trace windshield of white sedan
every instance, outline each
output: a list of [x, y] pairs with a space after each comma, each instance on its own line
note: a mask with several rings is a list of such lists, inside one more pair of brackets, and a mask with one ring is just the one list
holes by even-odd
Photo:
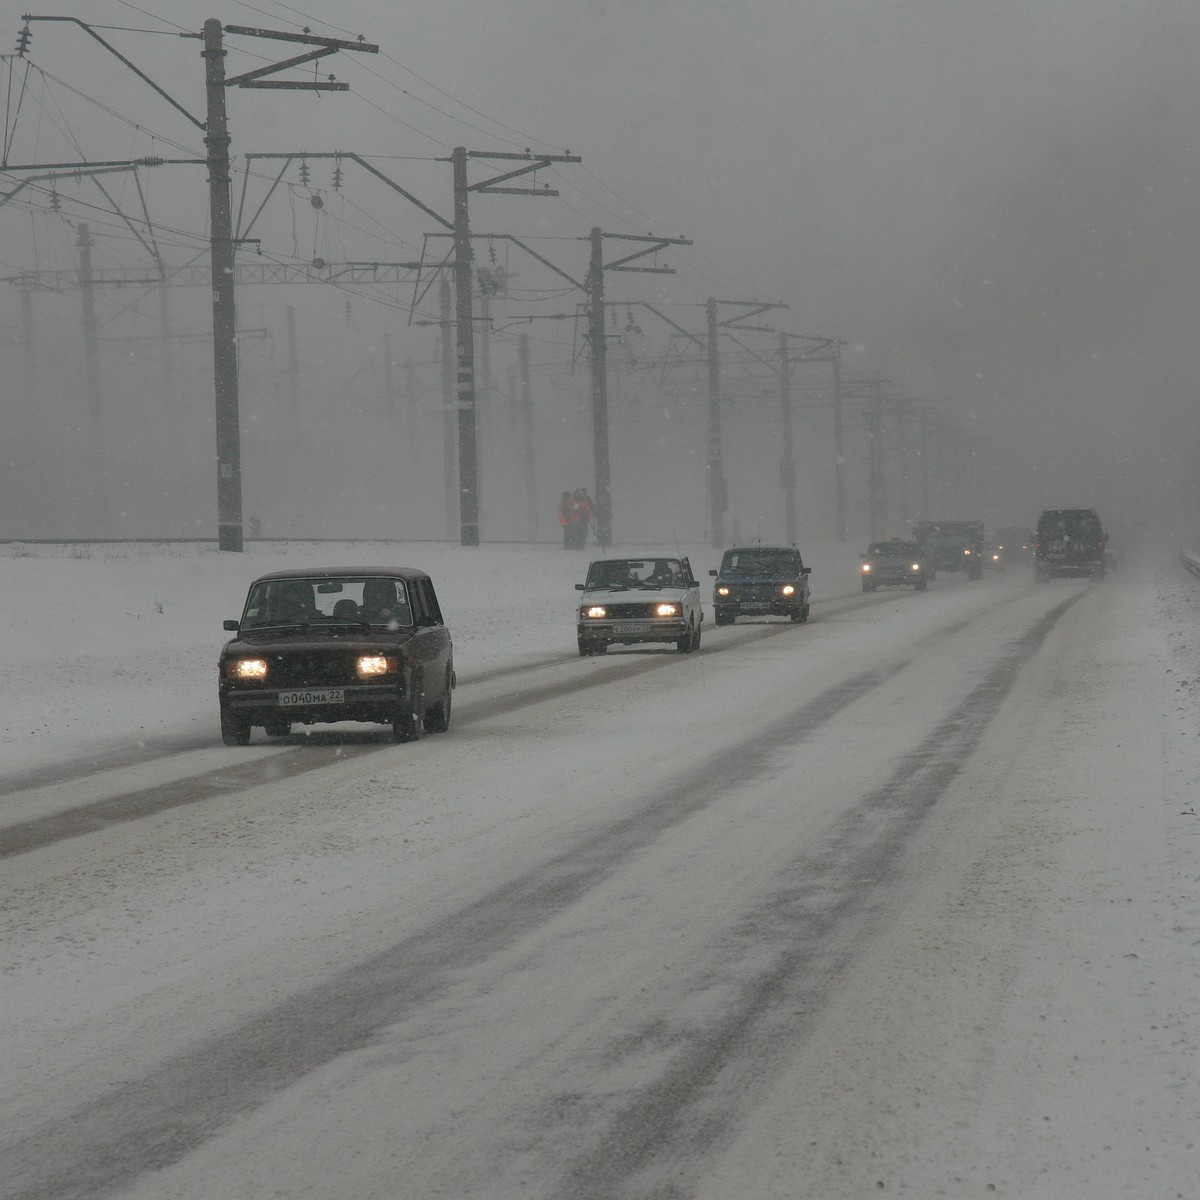
[[588, 590], [655, 589], [686, 586], [682, 563], [676, 559], [639, 559], [612, 559], [593, 562], [590, 567], [585, 585]]
[[799, 574], [800, 560], [798, 555], [783, 552], [754, 551], [730, 551], [724, 557], [721, 570], [722, 574], [747, 575], [756, 575], [792, 578]]
[[244, 630], [303, 625], [335, 626], [340, 625], [369, 625], [399, 626], [412, 624], [411, 609], [403, 579], [346, 576], [333, 578], [292, 578], [262, 581], [255, 584], [250, 591], [241, 625]]

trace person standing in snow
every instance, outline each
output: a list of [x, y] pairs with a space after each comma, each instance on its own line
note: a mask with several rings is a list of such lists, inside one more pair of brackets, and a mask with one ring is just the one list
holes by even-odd
[[575, 549], [582, 550], [586, 548], [588, 533], [593, 517], [593, 510], [590, 498], [585, 488], [578, 488], [572, 496], [572, 544]]
[[558, 507], [558, 519], [563, 532], [563, 549], [572, 549], [572, 538], [573, 534], [572, 521], [573, 499], [570, 491], [563, 490]]

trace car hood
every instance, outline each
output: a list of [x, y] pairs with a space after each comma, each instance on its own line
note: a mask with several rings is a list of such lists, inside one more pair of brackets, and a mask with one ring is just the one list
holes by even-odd
[[310, 652], [334, 649], [369, 653], [378, 650], [394, 651], [412, 639], [414, 630], [407, 626], [394, 631], [379, 629], [366, 630], [353, 627], [340, 627], [336, 629], [310, 630], [298, 630], [248, 631], [227, 642], [221, 652], [225, 656], [242, 653], [267, 654], [274, 652]]
[[620, 588], [616, 589], [602, 588], [583, 591], [580, 603], [604, 603], [653, 602], [663, 601], [679, 603], [691, 588], [667, 587], [665, 588]]

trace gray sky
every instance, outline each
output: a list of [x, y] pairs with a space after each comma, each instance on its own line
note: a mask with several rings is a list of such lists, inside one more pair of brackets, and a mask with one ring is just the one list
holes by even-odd
[[[692, 305], [710, 295], [788, 302], [780, 328], [847, 339], [851, 371], [882, 371], [909, 395], [927, 397], [993, 442], [1023, 501], [1038, 487], [1037, 503], [1109, 495], [1114, 503], [1168, 481], [1189, 488], [1184, 469], [1197, 449], [1194, 401], [1198, 374], [1191, 311], [1197, 271], [1195, 195], [1200, 8], [1182, 0], [749, 0], [738, 4], [658, 0], [411, 0], [403, 5], [350, 0], [333, 8], [305, 3], [92, 2], [37, 10], [139, 29], [197, 28], [211, 14], [227, 22], [365, 37], [381, 45], [380, 57], [342, 54], [325, 62], [354, 88], [352, 96], [231, 92], [233, 150], [342, 149], [393, 156], [394, 175], [434, 207], [448, 212], [448, 166], [432, 161], [454, 147], [572, 151], [585, 162], [553, 172], [561, 202], [476, 198], [472, 228], [565, 239], [541, 247], [580, 276], [585, 250], [573, 241], [590, 229], [689, 236], [696, 246], [669, 256], [679, 276], [647, 277], [622, 294]], [[195, 132], [80, 32], [37, 24], [33, 61], [197, 149]], [[418, 248], [429, 219], [355, 183], [351, 257], [396, 257]], [[202, 104], [196, 42], [115, 32], [105, 34], [198, 113]], [[72, 119], [89, 158], [149, 152], [147, 138], [96, 113]], [[276, 252], [306, 255], [322, 237], [297, 207], [267, 216], [261, 232]], [[186, 196], [170, 207], [183, 229], [200, 230], [204, 216]], [[29, 153], [48, 154], [56, 136], [47, 107]], [[5, 267], [19, 268], [28, 249], [4, 229]], [[285, 45], [230, 39], [256, 55]], [[156, 205], [180, 184], [154, 180]], [[699, 314], [680, 308], [673, 315], [699, 329]], [[231, 71], [259, 63], [232, 53]], [[372, 237], [382, 218], [394, 239]]]

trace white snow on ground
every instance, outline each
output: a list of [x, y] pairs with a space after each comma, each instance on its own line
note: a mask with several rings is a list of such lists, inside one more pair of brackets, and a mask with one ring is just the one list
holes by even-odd
[[[1200, 1007], [1200, 827], [1194, 782], [1200, 747], [1200, 582], [1166, 559], [1086, 597], [1027, 668], [915, 848], [922, 886], [895, 893], [900, 915], [842, 971], [841, 1002], [776, 1074], [713, 1089], [752, 1097], [696, 1194], [705, 1200], [990, 1195], [1056, 1200], [1200, 1195], [1195, 1048]], [[662, 685], [650, 675], [562, 700], [561, 722], [521, 716], [494, 737], [485, 721], [470, 731], [343, 762], [332, 794], [294, 782], [258, 788], [252, 810], [240, 795], [147, 819], [93, 841], [84, 872], [77, 839], [4, 863], [3, 1104], [11, 1119], [35, 1119], [85, 1101], [151, 1069], [187, 1028], [199, 1039], [332, 974], [578, 842], [599, 801], [619, 803], [623, 779], [643, 795], [687, 777], [695, 759], [769, 719], [795, 668], [769, 641], [746, 645], [739, 672], [703, 653], [675, 664], [679, 692], [666, 716], [692, 725], [668, 756], [658, 728], [631, 729], [625, 714]], [[617, 1093], [659, 1070], [666, 1045], [612, 1064], [598, 1058], [607, 1025], [618, 1036], [622, 997], [697, 1028], [724, 1010], [749, 964], [732, 957], [716, 974], [694, 967], [729, 894], [750, 893], [790, 861], [771, 824], [784, 783], [805, 801], [793, 820], [816, 835], [846, 789], [866, 795], [920, 736], [924, 694], [967, 695], [994, 654], [1049, 597], [1080, 585], [1052, 585], [991, 611], [1017, 584], [930, 590], [924, 604], [879, 602], [869, 623], [833, 622], [806, 630], [805, 671], [816, 682], [846, 662], [886, 666], [877, 635], [886, 622], [899, 663], [951, 614], [997, 614], [986, 635], [972, 624], [939, 659], [919, 661], [806, 746], [782, 753], [776, 770], [645, 848], [638, 862], [500, 961], [464, 973], [436, 1017], [421, 1016], [348, 1063], [331, 1064], [133, 1195], [151, 1197], [327, 1196], [299, 1151], [321, 1143], [346, 1197], [388, 1195], [388, 1179], [420, 1177], [419, 1151], [443, 1145], [448, 1195], [522, 1195], [518, 1165], [455, 1194], [454, 1156], [499, 1135], [463, 1097], [515, 1110], [554, 1092], [556, 1068], [596, 1053], [596, 1093]], [[0, 776], [128, 743], [186, 739], [195, 749], [136, 769], [142, 786], [277, 752], [260, 738], [244, 751], [219, 746], [214, 670], [223, 618], [236, 616], [251, 577], [282, 565], [396, 563], [427, 568], [437, 581], [464, 686], [503, 665], [574, 656], [574, 589], [588, 557], [546, 547], [292, 545], [234, 556], [187, 547], [0, 548]], [[0, 800], [0, 825], [68, 808], [106, 794], [103, 777]], [[857, 591], [856, 556], [843, 546], [809, 549], [816, 601]], [[572, 943], [585, 948], [606, 989], [600, 997], [555, 969]], [[412, 1124], [387, 1161], [357, 1149], [387, 1144], [390, 1124]], [[718, 558], [707, 548], [687, 548], [700, 578]], [[866, 730], [879, 757], [855, 759], [851, 740]], [[487, 1040], [478, 1017], [503, 1018], [504, 1038]], [[397, 1112], [397, 1077], [426, 1086], [400, 1090], [414, 1111]], [[727, 877], [711, 875], [714, 844]]]

